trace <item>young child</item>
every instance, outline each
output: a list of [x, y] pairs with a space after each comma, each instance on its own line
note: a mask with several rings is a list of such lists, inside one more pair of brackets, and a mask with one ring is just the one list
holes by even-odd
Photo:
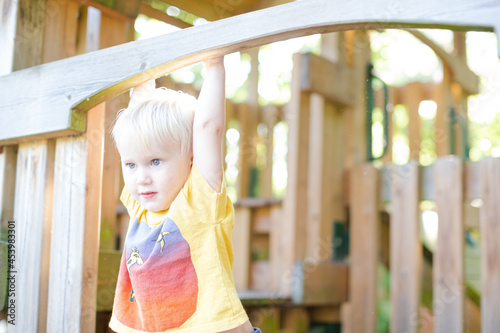
[[222, 57], [204, 63], [207, 74], [198, 100], [186, 94], [166, 89], [145, 90], [143, 86], [136, 88], [128, 108], [120, 112], [111, 133], [120, 153], [125, 184], [121, 198], [131, 218], [120, 267], [110, 327], [117, 332], [222, 332], [242, 333], [261, 332], [252, 327], [235, 290], [232, 274], [233, 255], [231, 234], [234, 224], [233, 206], [226, 193], [222, 160], [222, 142], [225, 126], [225, 72]]

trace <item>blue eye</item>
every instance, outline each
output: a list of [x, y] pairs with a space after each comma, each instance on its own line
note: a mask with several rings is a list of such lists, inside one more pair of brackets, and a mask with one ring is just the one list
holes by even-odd
[[133, 169], [137, 166], [133, 163], [127, 163], [126, 165], [129, 169]]
[[152, 161], [152, 165], [156, 166], [160, 165], [160, 160], [159, 159], [155, 159], [153, 160]]

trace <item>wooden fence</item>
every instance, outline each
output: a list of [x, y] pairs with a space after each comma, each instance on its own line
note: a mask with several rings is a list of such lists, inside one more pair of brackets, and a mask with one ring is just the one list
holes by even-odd
[[[466, 162], [455, 156], [439, 157], [434, 165], [423, 167], [412, 161], [404, 165], [393, 165], [380, 170], [369, 164], [358, 166], [351, 170], [349, 192], [351, 249], [350, 264], [351, 273], [349, 282], [350, 298], [350, 332], [375, 332], [376, 320], [377, 265], [381, 245], [377, 236], [380, 230], [380, 212], [385, 206], [390, 215], [390, 272], [391, 280], [390, 297], [392, 310], [391, 319], [391, 332], [417, 332], [433, 327], [435, 332], [463, 332], [466, 328], [472, 332], [494, 332], [499, 325], [500, 274], [498, 257], [500, 250], [497, 239], [500, 235], [500, 212], [498, 204], [500, 197], [500, 158], [488, 158], [476, 163]], [[439, 219], [437, 241], [433, 257], [433, 321], [420, 315], [420, 297], [422, 289], [422, 244], [420, 240], [420, 203], [424, 200], [435, 202]], [[473, 317], [479, 312], [467, 306], [464, 264], [464, 250], [465, 226], [480, 225], [481, 243], [481, 320]], [[470, 206], [471, 202], [480, 203], [479, 214], [470, 213], [477, 209]], [[481, 329], [477, 326], [480, 320]]]

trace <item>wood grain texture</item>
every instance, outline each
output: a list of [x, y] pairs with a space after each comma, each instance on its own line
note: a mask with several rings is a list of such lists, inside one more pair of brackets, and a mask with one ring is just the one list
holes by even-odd
[[[104, 186], [103, 188], [104, 174], [103, 166], [105, 155], [104, 151], [106, 134], [105, 124], [106, 112], [106, 103], [102, 103], [88, 111], [87, 141], [86, 190], [85, 203], [85, 221], [83, 235], [83, 240], [85, 244], [82, 254], [82, 272], [81, 299], [81, 309], [82, 315], [80, 325], [80, 332], [89, 332], [95, 329], [95, 319], [98, 273], [98, 268], [100, 233], [103, 233], [101, 222], [101, 218], [103, 214], [102, 206], [111, 201], [114, 209], [115, 205], [115, 198], [103, 198]], [[112, 209], [112, 213], [116, 216], [116, 210]]]
[[350, 194], [350, 218], [350, 260], [349, 291], [351, 308], [349, 325], [352, 332], [364, 332], [368, 333], [376, 331], [376, 324], [377, 312], [376, 308], [377, 294], [378, 231], [379, 219], [377, 200], [378, 196], [378, 185], [379, 171], [369, 163], [354, 167], [351, 171], [350, 176], [351, 189]]
[[355, 99], [355, 93], [352, 88], [352, 82], [354, 74], [352, 68], [342, 64], [334, 63], [326, 59], [311, 53], [303, 54], [301, 77], [301, 87], [303, 91], [315, 92], [327, 99], [332, 103], [344, 106], [352, 106]]
[[500, 326], [500, 264], [499, 260], [500, 254], [500, 244], [498, 240], [500, 236], [500, 159], [487, 158], [481, 162], [481, 181], [483, 206], [480, 210], [481, 254], [481, 310], [482, 332], [488, 333], [497, 331]]
[[56, 144], [54, 179], [54, 196], [51, 249], [50, 256], [50, 271], [49, 294], [47, 325], [47, 332], [78, 332], [80, 328], [80, 317], [88, 314], [81, 313], [82, 267], [84, 241], [86, 182], [87, 137], [83, 136], [57, 139]]
[[294, 266], [294, 282], [292, 292], [292, 301], [298, 304], [311, 306], [340, 304], [347, 301], [348, 287], [348, 266], [344, 264], [334, 263], [326, 261], [320, 262], [312, 259], [307, 262], [296, 262]]
[[413, 333], [418, 332], [418, 311], [420, 300], [420, 280], [422, 256], [422, 246], [420, 240], [418, 177], [418, 164], [414, 160], [405, 165], [392, 165], [391, 172], [391, 192], [390, 245], [391, 300], [392, 308], [390, 330], [394, 333], [402, 332]]
[[249, 289], [250, 283], [250, 261], [251, 257], [250, 250], [251, 226], [251, 209], [247, 207], [235, 207], [235, 226], [232, 235], [233, 248], [235, 259], [233, 266], [233, 276], [236, 288], [239, 291], [244, 291]]
[[[83, 131], [84, 111], [132, 87], [175, 70], [205, 59], [289, 38], [313, 34], [352, 29], [366, 29], [394, 27], [433, 27], [490, 31], [499, 24], [497, 19], [500, 14], [500, 4], [492, 4], [487, 0], [471, 2], [466, 0], [455, 1], [449, 0], [443, 1], [423, 0], [416, 3], [401, 3], [396, 6], [389, 0], [340, 2], [334, 1], [311, 0], [294, 2], [213, 22], [203, 25], [182, 30], [158, 37], [120, 45], [91, 54], [85, 54], [13, 73], [0, 79], [0, 89], [2, 96], [0, 107], [0, 143], [19, 141], [19, 138], [34, 135], [48, 137], [67, 134], [76, 131]], [[23, 82], [23, 89], [17, 89], [19, 82]]]
[[44, 201], [47, 160], [47, 145], [46, 140], [20, 145], [17, 157], [16, 183], [14, 213], [16, 240], [16, 259], [15, 263], [16, 279], [15, 295], [17, 320], [15, 326], [10, 327], [10, 332], [35, 332], [38, 328], [39, 309], [38, 298], [40, 294], [40, 274], [42, 254], [42, 241], [44, 222]]
[[435, 164], [436, 199], [437, 211], [439, 218], [438, 235], [433, 264], [433, 294], [434, 332], [438, 333], [445, 332], [463, 332], [464, 320], [464, 238], [463, 215], [463, 168], [461, 158], [456, 156], [446, 156], [438, 159]]
[[278, 284], [283, 294], [291, 294], [291, 272], [295, 261], [304, 259], [306, 252], [307, 219], [308, 215], [308, 175], [310, 116], [310, 94], [302, 92], [300, 88], [300, 76], [301, 54], [293, 54], [293, 64], [291, 90], [291, 99], [286, 112], [286, 119], [288, 126], [288, 143], [287, 166], [288, 178], [286, 195], [283, 201], [283, 218], [279, 221], [278, 234], [282, 235], [277, 245], [280, 249], [279, 253], [281, 258], [279, 272], [281, 283]]

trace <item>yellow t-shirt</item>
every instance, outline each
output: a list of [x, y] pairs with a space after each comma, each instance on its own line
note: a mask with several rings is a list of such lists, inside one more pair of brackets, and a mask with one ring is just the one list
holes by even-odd
[[110, 327], [117, 332], [217, 332], [231, 329], [245, 323], [248, 319], [236, 292], [232, 275], [233, 254], [231, 238], [231, 232], [234, 226], [234, 212], [232, 203], [226, 193], [226, 185], [223, 179], [221, 193], [214, 191], [201, 174], [194, 163], [189, 177], [168, 210], [163, 212], [149, 212], [134, 199], [125, 187], [120, 198], [125, 205], [131, 218], [121, 262]]

